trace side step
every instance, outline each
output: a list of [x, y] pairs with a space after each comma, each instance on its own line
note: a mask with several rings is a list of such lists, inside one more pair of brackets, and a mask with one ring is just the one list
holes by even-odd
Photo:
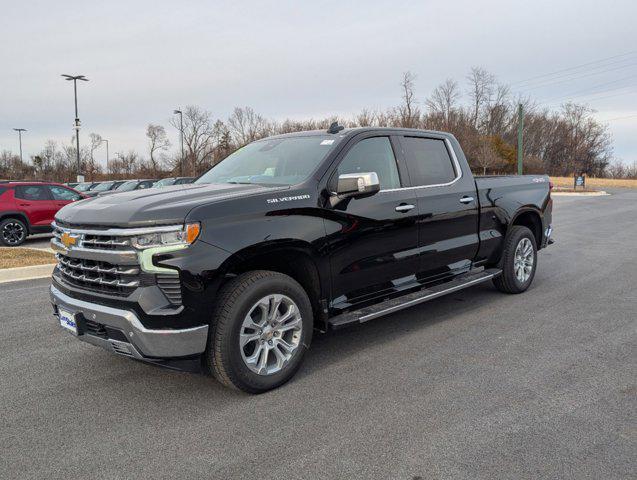
[[367, 307], [357, 310], [344, 313], [331, 318], [328, 322], [330, 328], [335, 329], [341, 328], [356, 323], [362, 323], [437, 298], [489, 280], [501, 274], [501, 270], [493, 268], [480, 271], [475, 273], [471, 272], [459, 276], [448, 282], [437, 285], [433, 287], [421, 290], [395, 298]]

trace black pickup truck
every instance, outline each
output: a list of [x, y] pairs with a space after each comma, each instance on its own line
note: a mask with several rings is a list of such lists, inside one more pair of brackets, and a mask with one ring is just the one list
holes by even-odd
[[270, 137], [244, 146], [192, 183], [81, 200], [56, 213], [52, 243], [59, 262], [52, 275], [51, 298], [58, 323], [84, 341], [128, 357], [180, 369], [202, 368], [226, 385], [255, 393], [275, 388], [290, 379], [298, 369], [315, 332], [361, 323], [491, 279], [500, 291], [520, 294], [531, 285], [537, 266], [537, 251], [551, 243], [551, 197], [548, 177], [537, 175], [474, 178], [457, 140], [450, 134], [422, 130], [371, 128], [347, 129], [334, 125], [327, 131], [302, 132]]

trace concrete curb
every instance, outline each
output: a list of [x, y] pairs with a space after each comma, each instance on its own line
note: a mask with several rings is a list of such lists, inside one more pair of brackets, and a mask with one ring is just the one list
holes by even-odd
[[604, 196], [611, 195], [605, 191], [585, 192], [566, 192], [552, 191], [550, 196]]
[[33, 266], [4, 269], [0, 269], [0, 284], [25, 280], [29, 280], [45, 278], [49, 278], [56, 264], [46, 264], [44, 265], [37, 265]]

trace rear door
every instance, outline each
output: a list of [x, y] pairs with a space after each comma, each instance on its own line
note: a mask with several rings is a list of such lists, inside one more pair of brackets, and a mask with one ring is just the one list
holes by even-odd
[[16, 204], [19, 209], [25, 213], [31, 226], [40, 227], [50, 225], [58, 208], [55, 204], [51, 197], [47, 186], [43, 185], [21, 185], [15, 187], [14, 195]]
[[421, 280], [433, 280], [460, 273], [470, 269], [479, 245], [478, 230], [478, 207], [473, 177], [469, 174], [463, 175], [451, 143], [443, 137], [429, 136], [402, 136], [400, 140], [403, 150], [412, 185], [415, 189], [420, 214], [419, 227], [419, 245]]
[[380, 181], [381, 191], [370, 197], [343, 200], [328, 213], [325, 220], [332, 275], [332, 306], [337, 309], [344, 308], [395, 291], [415, 282], [418, 265], [417, 248], [418, 237], [416, 196], [414, 190], [402, 188], [405, 169], [400, 167], [394, 149], [396, 145], [389, 136], [368, 135], [347, 146], [337, 162], [337, 166], [331, 173], [327, 189], [334, 192], [339, 174], [376, 172]]

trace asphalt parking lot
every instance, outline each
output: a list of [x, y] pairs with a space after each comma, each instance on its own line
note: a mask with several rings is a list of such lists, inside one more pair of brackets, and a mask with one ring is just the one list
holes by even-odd
[[0, 346], [0, 478], [289, 478], [493, 479], [636, 478], [637, 345], [637, 191], [619, 190], [604, 198], [556, 197], [554, 211], [555, 245], [541, 252], [535, 283], [527, 293], [518, 296], [500, 294], [489, 283], [352, 329], [317, 336], [303, 367], [292, 383], [258, 397], [227, 390], [204, 376], [169, 371], [118, 357], [76, 340], [58, 327], [50, 313], [46, 281], [12, 283], [0, 286], [1, 325]]
[[43, 249], [49, 249], [50, 245], [51, 234], [38, 234], [36, 235], [32, 235], [27, 238], [22, 246], [25, 247]]

